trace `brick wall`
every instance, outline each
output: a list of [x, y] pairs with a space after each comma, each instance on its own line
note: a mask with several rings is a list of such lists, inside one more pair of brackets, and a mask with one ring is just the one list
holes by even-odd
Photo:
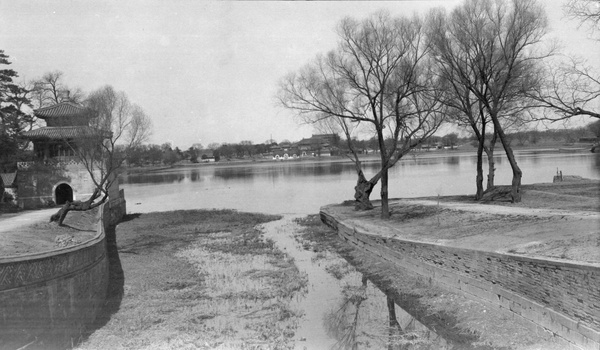
[[532, 323], [533, 327], [552, 332], [578, 347], [586, 349], [600, 349], [600, 264], [576, 264], [558, 260], [530, 258], [511, 254], [503, 254], [443, 246], [434, 244], [383, 237], [340, 222], [324, 208], [321, 212], [322, 221], [338, 231], [340, 236], [357, 246], [396, 263], [405, 268], [474, 297], [496, 305]]

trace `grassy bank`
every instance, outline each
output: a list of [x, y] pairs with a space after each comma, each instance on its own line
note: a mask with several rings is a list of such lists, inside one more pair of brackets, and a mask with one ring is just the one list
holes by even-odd
[[274, 216], [243, 213], [228, 210], [180, 211], [127, 216], [126, 221], [117, 226], [117, 241], [119, 260], [124, 276], [121, 296], [116, 295], [118, 306], [105, 324], [81, 344], [78, 349], [283, 349], [291, 347], [290, 339], [294, 334], [299, 313], [290, 304], [294, 296], [303, 292], [306, 286], [306, 277], [300, 274], [290, 258], [273, 246], [273, 242], [262, 238], [262, 233], [254, 226], [279, 218]]

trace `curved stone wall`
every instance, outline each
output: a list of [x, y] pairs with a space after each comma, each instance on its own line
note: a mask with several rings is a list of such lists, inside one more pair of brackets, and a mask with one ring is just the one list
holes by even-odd
[[579, 264], [556, 260], [531, 258], [512, 254], [506, 254], [450, 247], [435, 244], [383, 237], [371, 232], [365, 232], [361, 228], [348, 225], [337, 219], [325, 208], [321, 208], [321, 218], [324, 223], [337, 230], [339, 236], [360, 248], [368, 251], [420, 275], [451, 288], [509, 311], [515, 316], [527, 320], [533, 330], [550, 332], [565, 340], [565, 344], [574, 348], [591, 349], [600, 350], [600, 264]]
[[108, 222], [109, 211], [104, 206], [99, 206], [97, 230], [95, 237], [79, 245], [38, 254], [25, 255], [9, 258], [0, 258], [0, 342], [4, 347], [17, 348], [36, 340], [46, 342], [39, 345], [54, 346], [64, 346], [76, 344], [85, 326], [93, 322], [105, 300], [108, 281], [108, 264], [104, 223]]

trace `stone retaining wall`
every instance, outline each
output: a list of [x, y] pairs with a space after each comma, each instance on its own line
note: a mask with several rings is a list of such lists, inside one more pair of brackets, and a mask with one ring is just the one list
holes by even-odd
[[325, 207], [321, 211], [322, 221], [337, 230], [340, 236], [359, 247], [373, 253], [432, 280], [509, 311], [529, 322], [532, 329], [539, 331], [548, 331], [562, 338], [572, 347], [600, 350], [600, 264], [576, 264], [557, 260], [532, 258], [511, 254], [505, 254], [450, 247], [434, 244], [383, 237], [340, 222]]
[[108, 263], [106, 247], [105, 225], [110, 219], [110, 212], [107, 205], [101, 205], [98, 211], [97, 233], [94, 238], [78, 245], [45, 253], [25, 255], [11, 258], [0, 258], [0, 342], [1, 348], [17, 348], [37, 339], [51, 339], [52, 344], [45, 344], [59, 347], [76, 343], [83, 329], [95, 319], [105, 300], [108, 282]]

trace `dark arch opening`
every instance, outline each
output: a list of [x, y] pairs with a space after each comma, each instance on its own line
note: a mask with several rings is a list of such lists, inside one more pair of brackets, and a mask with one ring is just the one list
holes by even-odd
[[64, 183], [56, 187], [55, 193], [56, 203], [57, 205], [61, 205], [66, 203], [68, 201], [72, 202], [73, 200], [73, 192], [72, 188], [68, 184]]

